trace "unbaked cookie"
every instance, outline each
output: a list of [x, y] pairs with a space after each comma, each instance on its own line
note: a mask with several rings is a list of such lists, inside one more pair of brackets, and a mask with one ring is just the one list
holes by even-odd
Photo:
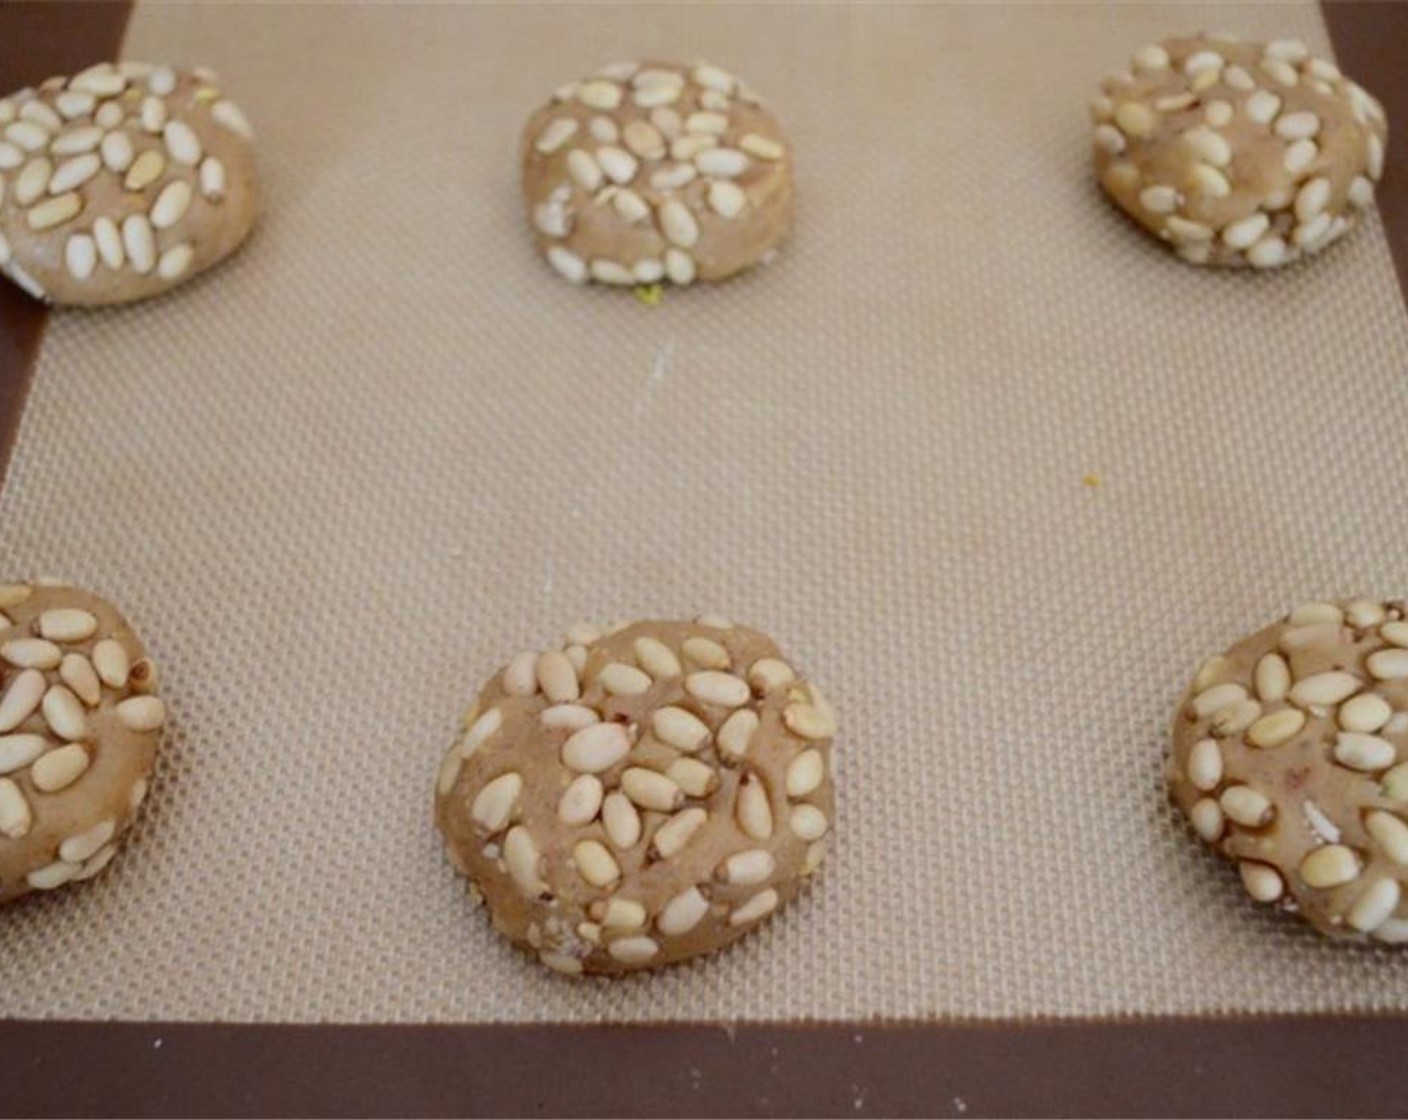
[[778, 123], [744, 84], [718, 67], [649, 61], [611, 65], [589, 78], [566, 85], [528, 120], [523, 139], [523, 191], [538, 249], [557, 272], [571, 282], [628, 285], [721, 280], [770, 258], [791, 227], [793, 212], [791, 152]]
[[607, 631], [575, 626], [562, 648], [521, 653], [489, 681], [440, 768], [435, 811], [452, 863], [482, 891], [496, 929], [564, 973], [616, 973], [674, 962], [713, 951], [750, 931], [794, 896], [824, 858], [834, 812], [829, 745], [837, 724], [829, 703], [782, 658], [770, 638], [722, 619], [704, 617], [695, 622], [635, 622]]
[[1305, 45], [1295, 39], [1249, 44], [1224, 36], [1198, 35], [1147, 46], [1133, 54], [1130, 70], [1106, 78], [1093, 104], [1095, 162], [1102, 186], [1124, 211], [1194, 264], [1272, 268], [1318, 252], [1353, 228], [1374, 201], [1374, 187], [1383, 174], [1387, 128], [1382, 104], [1328, 61], [1311, 57]]
[[60, 583], [0, 585], [0, 808], [0, 904], [35, 890], [47, 890], [98, 875], [113, 857], [144, 798], [166, 714], [164, 704], [156, 695], [156, 671], [128, 623], [113, 606], [91, 593]]
[[1318, 929], [1333, 936], [1397, 943], [1408, 941], [1408, 906], [1401, 897], [1408, 877], [1408, 610], [1403, 602], [1309, 603], [1201, 665], [1175, 719], [1168, 775], [1172, 797], [1207, 843], [1239, 864], [1243, 884], [1254, 899], [1298, 912]]
[[0, 100], [0, 270], [32, 295], [58, 304], [95, 305], [123, 303], [160, 294], [225, 258], [242, 243], [256, 219], [257, 197], [251, 127], [241, 110], [221, 91], [216, 74], [201, 67], [188, 73], [160, 65], [102, 63], [70, 78], [55, 78]]

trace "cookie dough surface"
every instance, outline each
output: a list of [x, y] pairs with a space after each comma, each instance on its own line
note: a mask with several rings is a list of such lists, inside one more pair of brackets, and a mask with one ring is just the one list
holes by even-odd
[[573, 628], [562, 649], [521, 653], [491, 679], [464, 720], [464, 732], [444, 760], [436, 790], [436, 815], [451, 861], [480, 891], [497, 930], [563, 973], [615, 973], [667, 964], [710, 952], [748, 933], [791, 899], [823, 861], [833, 816], [830, 746], [836, 719], [826, 699], [786, 662], [770, 638], [750, 629], [706, 617], [696, 622], [635, 622], [603, 634], [590, 627]]
[[96, 876], [112, 859], [144, 799], [166, 713], [156, 692], [156, 672], [133, 629], [110, 603], [77, 587], [54, 584], [0, 584], [0, 823], [0, 904], [36, 890], [47, 890]]
[[1197, 35], [1146, 46], [1134, 54], [1128, 71], [1106, 77], [1092, 106], [1095, 163], [1101, 186], [1126, 213], [1193, 264], [1272, 268], [1320, 251], [1351, 230], [1374, 201], [1374, 188], [1383, 174], [1387, 128], [1382, 104], [1329, 62], [1312, 57], [1301, 41], [1242, 42], [1223, 36]]
[[37, 298], [68, 305], [119, 304], [160, 294], [224, 259], [239, 247], [254, 224], [258, 201], [251, 129], [242, 111], [224, 94], [214, 73], [201, 67], [189, 72], [141, 63], [100, 64], [70, 78], [56, 78], [0, 100], [0, 271]]
[[1408, 905], [1401, 900], [1408, 874], [1408, 610], [1403, 602], [1311, 603], [1202, 664], [1176, 718], [1168, 774], [1171, 795], [1201, 838], [1239, 865], [1244, 886], [1255, 900], [1298, 912], [1322, 932], [1337, 937], [1396, 943], [1408, 941]]
[[572, 283], [651, 284], [666, 279], [683, 286], [697, 280], [720, 280], [769, 259], [790, 229], [793, 213], [791, 151], [777, 121], [741, 81], [716, 66], [648, 61], [607, 66], [593, 76], [564, 86], [528, 120], [523, 137], [522, 185], [537, 248], [558, 273]]

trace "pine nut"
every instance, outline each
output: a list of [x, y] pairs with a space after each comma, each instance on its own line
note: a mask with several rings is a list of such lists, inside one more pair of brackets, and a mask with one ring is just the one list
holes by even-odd
[[538, 655], [531, 651], [524, 651], [513, 658], [505, 668], [502, 681], [504, 690], [510, 695], [519, 696], [532, 696], [538, 691], [536, 672]]
[[65, 861], [82, 864], [112, 839], [116, 829], [116, 821], [112, 818], [106, 818], [82, 832], [69, 837], [59, 846], [59, 858]]
[[1366, 668], [1376, 680], [1399, 680], [1408, 678], [1408, 649], [1381, 649], [1366, 658]]
[[494, 708], [472, 720], [464, 735], [459, 748], [459, 753], [463, 759], [468, 759], [486, 742], [501, 729], [503, 719], [499, 709]]
[[631, 849], [639, 842], [642, 830], [642, 823], [638, 812], [626, 796], [618, 792], [613, 792], [606, 795], [602, 807], [602, 819], [604, 828], [613, 846], [622, 851]]
[[641, 695], [649, 691], [652, 683], [649, 675], [639, 669], [622, 663], [617, 662], [606, 665], [597, 676], [597, 680], [610, 695], [617, 696], [621, 695], [628, 696]]
[[26, 215], [28, 225], [31, 230], [38, 232], [57, 227], [76, 217], [83, 209], [82, 197], [77, 192], [70, 192], [47, 200], [31, 208]]
[[619, 961], [628, 964], [642, 964], [651, 960], [658, 954], [659, 948], [654, 940], [645, 936], [635, 936], [612, 941], [608, 945], [608, 952]]
[[747, 683], [731, 674], [714, 670], [705, 670], [689, 674], [685, 679], [685, 690], [702, 703], [720, 707], [737, 708], [747, 703], [750, 693]]
[[740, 149], [753, 157], [768, 161], [777, 161], [783, 158], [785, 151], [781, 144], [755, 133], [744, 134], [739, 143]]
[[1269, 90], [1259, 89], [1245, 100], [1243, 107], [1248, 117], [1256, 123], [1262, 125], [1269, 125], [1279, 112], [1282, 104], [1281, 98]]
[[1408, 802], [1408, 763], [1403, 763], [1394, 767], [1385, 774], [1382, 781], [1382, 787], [1385, 795], [1395, 800]]
[[671, 248], [666, 250], [665, 261], [666, 272], [672, 283], [681, 286], [687, 286], [693, 282], [696, 276], [696, 267], [692, 257], [681, 249]]
[[577, 731], [600, 722], [600, 718], [594, 709], [583, 705], [567, 703], [555, 705], [544, 710], [539, 717], [544, 727], [565, 728], [571, 731]]
[[143, 190], [159, 179], [166, 169], [166, 161], [160, 152], [151, 149], [144, 151], [133, 160], [124, 179], [124, 189], [131, 192], [137, 192]]
[[158, 730], [164, 725], [166, 717], [166, 710], [164, 702], [155, 696], [141, 696], [123, 700], [116, 706], [116, 713], [120, 721], [128, 730], [141, 733]]
[[1291, 612], [1287, 619], [1288, 626], [1295, 627], [1322, 625], [1339, 626], [1343, 624], [1344, 616], [1342, 609], [1333, 603], [1322, 601], [1304, 603]]
[[656, 710], [652, 716], [652, 729], [655, 737], [662, 742], [679, 750], [692, 753], [704, 746], [710, 735], [708, 726], [691, 713], [679, 707], [667, 706]]
[[183, 180], [173, 180], [162, 189], [152, 206], [149, 216], [153, 227], [158, 230], [169, 229], [178, 223], [185, 215], [192, 201], [193, 193], [189, 184]]
[[683, 669], [678, 657], [663, 643], [656, 639], [648, 637], [636, 638], [634, 645], [635, 655], [638, 663], [643, 670], [656, 680], [663, 680], [682, 675]]
[[1358, 931], [1368, 933], [1376, 929], [1391, 917], [1401, 898], [1401, 887], [1394, 878], [1383, 877], [1378, 879], [1362, 892], [1346, 915], [1347, 924]]
[[207, 157], [201, 163], [199, 169], [199, 185], [203, 197], [213, 202], [221, 201], [226, 195], [226, 175], [223, 163], [217, 157]]
[[1247, 828], [1258, 828], [1270, 823], [1274, 815], [1274, 807], [1266, 796], [1246, 785], [1233, 785], [1223, 791], [1219, 799], [1222, 810], [1229, 819]]
[[233, 102], [227, 99], [222, 99], [214, 103], [211, 107], [212, 118], [223, 127], [248, 141], [254, 140], [254, 129], [243, 111]]
[[0, 658], [17, 667], [47, 670], [58, 666], [64, 655], [57, 645], [44, 639], [15, 639], [0, 645]]
[[699, 229], [695, 218], [686, 206], [678, 200], [671, 198], [662, 203], [658, 210], [660, 224], [664, 234], [671, 243], [682, 248], [692, 248], [699, 240]]
[[511, 828], [505, 837], [503, 848], [504, 860], [511, 879], [524, 897], [535, 898], [546, 893], [547, 889], [540, 876], [540, 854], [536, 844], [528, 830], [521, 825]]
[[562, 761], [568, 768], [581, 773], [600, 773], [616, 765], [629, 753], [631, 746], [630, 736], [625, 727], [617, 722], [595, 724], [573, 733], [565, 742], [562, 749]]
[[99, 255], [106, 266], [115, 271], [121, 269], [125, 263], [126, 257], [120, 233], [116, 224], [111, 218], [101, 217], [96, 220], [93, 227], [93, 236]]
[[1247, 698], [1247, 690], [1239, 684], [1231, 683], [1224, 683], [1215, 685], [1195, 695], [1191, 708], [1192, 713], [1198, 720], [1207, 719], [1224, 709]]
[[1288, 692], [1291, 682], [1291, 676], [1288, 664], [1284, 658], [1275, 652], [1264, 655], [1258, 662], [1254, 672], [1254, 683], [1257, 696], [1263, 703], [1273, 703], [1282, 700]]
[[44, 676], [39, 670], [27, 669], [14, 678], [9, 688], [0, 700], [0, 733], [12, 731], [27, 719], [39, 706], [43, 699], [47, 686]]
[[1189, 812], [1189, 819], [1195, 830], [1204, 841], [1213, 843], [1220, 839], [1225, 828], [1223, 810], [1214, 798], [1206, 797], [1196, 802]]
[[582, 877], [590, 884], [597, 887], [606, 887], [620, 879], [621, 873], [618, 863], [605, 846], [596, 840], [585, 840], [576, 844], [573, 850], [573, 861]]
[[7, 774], [27, 766], [42, 754], [51, 744], [43, 735], [27, 734], [11, 734], [0, 736], [0, 774]]
[[682, 936], [696, 927], [708, 913], [709, 905], [708, 901], [697, 887], [690, 887], [668, 901], [661, 911], [656, 923], [657, 927], [661, 933], [667, 936]]
[[744, 776], [737, 795], [736, 814], [740, 829], [753, 840], [765, 841], [771, 838], [773, 831], [773, 816], [766, 790], [756, 775], [750, 773]]
[[89, 154], [70, 159], [58, 166], [48, 184], [47, 191], [51, 194], [62, 194], [76, 189], [84, 184], [98, 172], [102, 165], [97, 155]]
[[124, 246], [133, 270], [143, 275], [152, 271], [156, 263], [156, 251], [154, 234], [149, 221], [144, 215], [131, 215], [124, 220], [121, 226]]
[[1192, 688], [1194, 694], [1200, 694], [1208, 690], [1213, 686], [1224, 681], [1231, 671], [1231, 664], [1225, 656], [1215, 655], [1208, 658], [1201, 663], [1195, 673]]
[[592, 775], [580, 775], [570, 783], [559, 801], [557, 812], [559, 820], [570, 826], [583, 826], [594, 820], [602, 804], [604, 789], [599, 779]]
[[1408, 867], [1408, 825], [1400, 817], [1382, 810], [1373, 810], [1366, 815], [1364, 822], [1366, 831], [1376, 840], [1388, 858], [1397, 865]]
[[498, 833], [505, 828], [515, 811], [524, 786], [522, 776], [515, 772], [508, 772], [497, 777], [483, 786], [475, 797], [470, 808], [470, 818], [490, 834]]
[[768, 880], [776, 870], [776, 861], [772, 854], [765, 849], [752, 849], [729, 856], [720, 866], [717, 873], [718, 878], [723, 882], [740, 885], [753, 885], [760, 884]]
[[1394, 746], [1386, 740], [1374, 735], [1342, 731], [1337, 737], [1333, 752], [1335, 759], [1343, 765], [1357, 770], [1368, 771], [1383, 769], [1393, 764], [1396, 754]]
[[793, 685], [796, 680], [795, 672], [786, 662], [773, 658], [764, 658], [757, 661], [748, 669], [747, 680], [755, 690], [763, 694], [767, 694]]
[[1239, 871], [1245, 888], [1250, 896], [1256, 901], [1269, 904], [1279, 899], [1284, 891], [1284, 883], [1278, 872], [1267, 864], [1253, 861], [1241, 861], [1239, 865]]
[[1270, 229], [1270, 218], [1264, 213], [1259, 211], [1226, 226], [1222, 233], [1222, 242], [1233, 249], [1247, 249], [1262, 237]]
[[64, 684], [89, 708], [97, 707], [101, 699], [101, 683], [89, 660], [80, 653], [71, 653], [64, 656], [59, 668], [59, 675]]
[[664, 812], [672, 812], [683, 804], [684, 792], [672, 781], [664, 775], [644, 767], [629, 767], [620, 775], [620, 786], [623, 793], [635, 804], [643, 809]]
[[748, 170], [750, 163], [747, 156], [735, 149], [713, 147], [699, 152], [694, 158], [695, 165], [700, 173], [722, 179], [731, 179], [743, 174]]
[[537, 661], [536, 671], [539, 684], [546, 697], [554, 704], [577, 700], [580, 696], [580, 685], [577, 673], [565, 654], [559, 651], [549, 651], [542, 654]]
[[646, 909], [639, 901], [614, 897], [602, 904], [598, 904], [601, 924], [607, 930], [636, 930], [644, 927], [647, 919]]
[[30, 872], [26, 877], [26, 881], [34, 890], [52, 890], [68, 882], [82, 870], [81, 865], [59, 860], [40, 869]]
[[1299, 871], [1306, 885], [1316, 889], [1329, 889], [1351, 882], [1357, 878], [1360, 872], [1360, 861], [1352, 850], [1342, 845], [1326, 845], [1311, 852], [1302, 860]]
[[157, 272], [160, 278], [169, 281], [177, 279], [188, 270], [194, 258], [194, 252], [192, 246], [186, 242], [171, 247], [161, 254], [157, 264]]
[[753, 710], [743, 709], [731, 714], [719, 729], [716, 740], [719, 751], [725, 761], [736, 762], [745, 756], [751, 744], [752, 738], [759, 726], [759, 717]]
[[765, 918], [775, 910], [780, 899], [776, 889], [768, 888], [756, 894], [732, 911], [729, 917], [729, 925], [735, 927], [752, 923]]
[[65, 266], [70, 274], [76, 279], [81, 281], [89, 279], [96, 269], [98, 256], [95, 242], [91, 236], [84, 234], [75, 234], [68, 238], [64, 249]]
[[812, 841], [818, 839], [826, 833], [829, 828], [829, 823], [825, 814], [818, 807], [808, 804], [801, 804], [792, 809], [789, 823], [792, 832], [804, 841]]
[[90, 758], [83, 746], [77, 743], [71, 743], [45, 753], [33, 763], [30, 774], [35, 787], [43, 792], [56, 792], [68, 787], [86, 771], [90, 763]]
[[825, 764], [820, 752], [812, 747], [801, 752], [787, 767], [786, 784], [788, 796], [794, 798], [804, 797], [813, 792], [821, 785], [825, 778]]
[[663, 859], [671, 858], [684, 848], [692, 838], [707, 821], [708, 815], [704, 809], [692, 807], [677, 812], [658, 827], [652, 839], [652, 846], [659, 857]]
[[1277, 136], [1290, 141], [1312, 138], [1320, 132], [1321, 121], [1315, 113], [1308, 111], [1298, 111], [1283, 114], [1276, 120], [1273, 130]]
[[32, 811], [19, 786], [10, 778], [0, 778], [0, 835], [10, 839], [20, 839], [30, 831], [33, 822]]
[[1305, 727], [1306, 717], [1303, 711], [1291, 707], [1260, 718], [1247, 729], [1245, 738], [1255, 746], [1262, 748], [1272, 748], [1283, 745], [1298, 734]]
[[167, 123], [162, 133], [168, 155], [173, 162], [183, 165], [193, 167], [199, 164], [203, 154], [203, 150], [200, 141], [190, 126], [179, 120], [172, 120]]
[[1304, 678], [1292, 686], [1288, 694], [1290, 701], [1301, 708], [1332, 707], [1339, 704], [1360, 690], [1362, 683], [1358, 678], [1349, 673], [1341, 671], [1327, 671]]
[[1197, 742], [1190, 750], [1187, 768], [1189, 779], [1196, 788], [1205, 792], [1211, 792], [1220, 784], [1223, 773], [1223, 761], [1220, 747], [1216, 741], [1210, 738], [1206, 738]]
[[670, 763], [664, 775], [675, 783], [687, 796], [698, 798], [706, 797], [718, 787], [718, 780], [713, 769], [700, 761], [690, 758], [679, 758]]

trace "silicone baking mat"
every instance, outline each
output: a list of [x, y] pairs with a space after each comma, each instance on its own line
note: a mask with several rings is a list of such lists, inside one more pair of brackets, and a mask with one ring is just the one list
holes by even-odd
[[[1408, 1008], [1408, 956], [1335, 946], [1243, 900], [1233, 872], [1198, 848], [1165, 805], [1160, 770], [1170, 712], [1197, 658], [1310, 595], [1402, 593], [1408, 321], [1376, 221], [1313, 264], [1268, 275], [1226, 275], [1180, 266], [1107, 207], [1091, 181], [1084, 105], [1098, 78], [1144, 41], [1196, 26], [1329, 45], [1316, 7], [452, 7], [194, 6], [140, 5], [125, 56], [213, 64], [259, 128], [266, 215], [247, 251], [209, 277], [150, 305], [52, 320], [0, 504], [3, 569], [67, 574], [122, 603], [161, 662], [173, 727], [138, 836], [101, 880], [11, 909], [0, 923], [0, 1012], [19, 1017], [269, 1021], [463, 1022], [1031, 1017]], [[720, 611], [773, 632], [840, 709], [838, 844], [815, 890], [756, 936], [704, 964], [611, 984], [561, 982], [500, 943], [442, 857], [428, 808], [437, 763], [479, 682], [508, 656], [583, 617], [670, 616]], [[774, 265], [728, 285], [670, 293], [662, 307], [562, 284], [530, 251], [516, 188], [517, 128], [547, 90], [604, 62], [640, 55], [708, 57], [749, 78], [785, 122], [798, 150], [798, 234]]]

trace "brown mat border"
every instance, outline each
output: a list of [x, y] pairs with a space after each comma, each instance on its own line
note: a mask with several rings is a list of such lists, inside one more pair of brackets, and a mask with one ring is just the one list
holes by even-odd
[[[0, 1021], [0, 1116], [37, 1115], [863, 1115], [1341, 1115], [1408, 1115], [1408, 1092], [1397, 1075], [1398, 1056], [1408, 1050], [1408, 1016], [1301, 1016], [1279, 1018], [1162, 1019], [1125, 1021], [783, 1025], [487, 1026], [157, 1024]], [[1404, 293], [1408, 293], [1408, 86], [1402, 74], [1402, 49], [1408, 41], [1408, 3], [1327, 3], [1324, 11], [1340, 63], [1386, 101], [1391, 129], [1389, 168], [1379, 192], [1381, 214]], [[130, 10], [129, 2], [40, 4], [0, 0], [0, 88], [13, 89], [118, 54]], [[0, 472], [9, 457], [47, 317], [43, 308], [9, 285], [0, 285]]]

